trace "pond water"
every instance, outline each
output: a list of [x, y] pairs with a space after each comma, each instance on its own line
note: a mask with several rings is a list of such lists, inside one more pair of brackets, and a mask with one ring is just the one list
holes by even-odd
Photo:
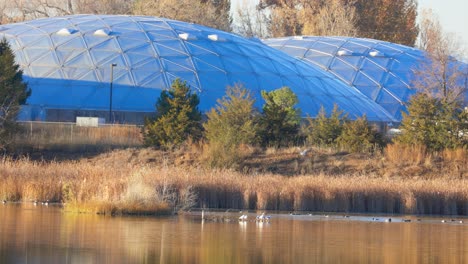
[[237, 222], [240, 212], [226, 213], [205, 213], [206, 220], [202, 222], [200, 212], [190, 214], [164, 218], [144, 217], [108, 217], [85, 214], [66, 213], [58, 207], [27, 204], [18, 204], [8, 203], [0, 206], [0, 263], [468, 263], [468, 219], [457, 218], [455, 222], [447, 219], [445, 223], [441, 222], [441, 218], [421, 218], [411, 217], [411, 222], [403, 222], [402, 216], [392, 217], [392, 222], [384, 222], [390, 216], [382, 217], [352, 216], [346, 217], [339, 215], [272, 215], [270, 223], [258, 223], [254, 221], [255, 214], [251, 213], [247, 222]]

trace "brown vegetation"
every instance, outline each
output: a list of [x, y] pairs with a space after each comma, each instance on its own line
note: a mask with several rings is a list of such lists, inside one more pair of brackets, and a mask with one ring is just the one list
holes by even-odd
[[103, 213], [165, 213], [192, 206], [207, 208], [227, 208], [292, 211], [318, 211], [371, 213], [439, 214], [468, 215], [468, 182], [466, 177], [468, 156], [466, 150], [446, 151], [438, 155], [425, 153], [423, 149], [406, 149], [397, 145], [388, 147], [384, 155], [371, 157], [363, 154], [334, 153], [327, 150], [313, 149], [304, 156], [299, 155], [297, 149], [257, 151], [240, 166], [245, 173], [222, 169], [216, 170], [204, 168], [198, 161], [196, 150], [173, 152], [162, 152], [149, 149], [129, 149], [110, 152], [95, 157], [73, 161], [55, 162], [5, 158], [0, 162], [0, 198], [15, 201], [63, 201], [67, 210]]
[[14, 139], [14, 147], [17, 152], [46, 151], [55, 150], [75, 152], [80, 151], [99, 151], [108, 150], [117, 147], [140, 147], [143, 143], [140, 127], [131, 125], [108, 125], [96, 127], [90, 127], [78, 126], [73, 123], [63, 123], [25, 122], [20, 123], [22, 129], [16, 135]]

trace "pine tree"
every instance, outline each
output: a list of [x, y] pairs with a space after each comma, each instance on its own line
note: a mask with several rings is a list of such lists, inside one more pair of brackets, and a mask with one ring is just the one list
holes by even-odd
[[292, 143], [298, 139], [300, 124], [300, 110], [294, 107], [298, 102], [297, 96], [293, 93], [289, 87], [284, 87], [270, 92], [262, 91], [261, 96], [265, 101], [262, 114], [260, 121], [262, 142], [264, 146], [274, 146], [276, 147], [285, 146]]
[[157, 101], [156, 106], [156, 117], [153, 119], [147, 119], [143, 131], [145, 144], [149, 146], [168, 148], [179, 146], [189, 138], [196, 140], [200, 138], [202, 134], [201, 117], [201, 113], [198, 109], [199, 99], [198, 95], [190, 93], [190, 87], [179, 79], [176, 79], [173, 83], [170, 90], [162, 91]]
[[12, 136], [19, 128], [16, 122], [17, 115], [20, 109], [20, 105], [25, 104], [27, 98], [30, 96], [31, 92], [26, 83], [23, 82], [23, 73], [15, 62], [14, 55], [6, 39], [0, 40], [0, 148], [5, 149], [9, 144]]
[[382, 135], [372, 128], [368, 122], [366, 116], [364, 116], [355, 120], [344, 123], [343, 128], [341, 135], [337, 139], [338, 144], [344, 149], [348, 150], [352, 152], [368, 152], [372, 150], [374, 146], [382, 147], [384, 143]]
[[230, 167], [234, 165], [241, 159], [243, 155], [238, 148], [242, 145], [251, 145], [256, 143], [258, 130], [257, 125], [257, 113], [254, 107], [254, 101], [247, 89], [237, 84], [236, 86], [227, 88], [226, 95], [220, 100], [218, 100], [216, 107], [209, 111], [207, 115], [208, 119], [204, 126], [206, 133], [206, 137], [208, 141], [208, 161], [212, 167]]
[[467, 113], [460, 108], [458, 104], [454, 104], [443, 99], [433, 97], [425, 93], [419, 93], [411, 98], [408, 107], [408, 114], [404, 113], [401, 128], [403, 133], [395, 139], [401, 143], [411, 145], [424, 145], [429, 149], [435, 151], [441, 150], [447, 148], [454, 148], [468, 146], [468, 140], [466, 136], [468, 120]]
[[336, 147], [338, 138], [342, 132], [344, 123], [347, 121], [347, 115], [341, 110], [339, 110], [336, 103], [331, 114], [328, 118], [325, 111], [323, 107], [320, 109], [319, 113], [315, 119], [309, 117], [307, 120], [308, 124], [305, 129], [305, 133], [307, 138], [307, 142], [314, 145], [325, 147]]

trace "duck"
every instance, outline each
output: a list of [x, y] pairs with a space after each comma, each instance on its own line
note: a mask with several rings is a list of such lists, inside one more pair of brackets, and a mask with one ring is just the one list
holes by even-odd
[[269, 222], [271, 220], [271, 216], [269, 215], [265, 215], [265, 213], [262, 213], [262, 214], [256, 217], [256, 221], [259, 222]]
[[265, 217], [265, 213], [262, 213], [262, 214], [256, 217], [256, 221], [259, 222], [263, 222]]
[[247, 221], [248, 217], [246, 214], [244, 214], [240, 216], [238, 220], [241, 221]]

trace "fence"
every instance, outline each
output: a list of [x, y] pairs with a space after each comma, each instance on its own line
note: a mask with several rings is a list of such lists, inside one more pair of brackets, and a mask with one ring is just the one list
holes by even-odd
[[143, 141], [141, 131], [141, 126], [131, 125], [101, 125], [97, 127], [93, 127], [77, 126], [76, 123], [48, 122], [18, 122], [22, 128], [15, 136], [14, 145], [18, 148], [31, 148], [37, 150], [49, 150], [53, 149], [74, 150], [95, 150], [120, 147], [136, 147], [141, 146]]

